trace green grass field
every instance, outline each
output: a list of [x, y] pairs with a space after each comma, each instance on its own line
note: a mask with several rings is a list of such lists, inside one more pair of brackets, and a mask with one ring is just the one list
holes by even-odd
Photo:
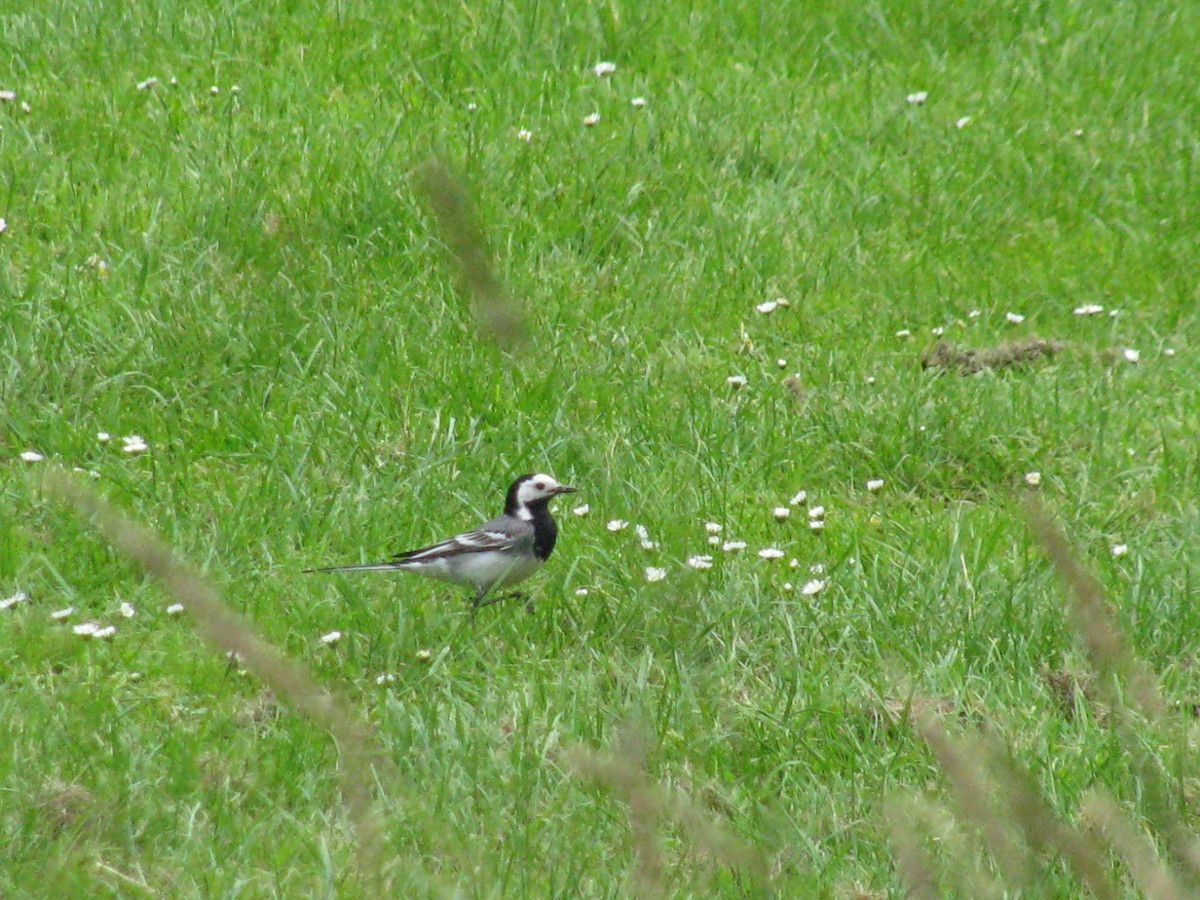
[[[936, 759], [918, 733], [880, 713], [918, 691], [946, 713], [947, 728], [998, 734], [1069, 824], [1091, 791], [1110, 793], [1136, 823], [1149, 814], [1143, 758], [1170, 772], [1164, 802], [1195, 832], [1200, 781], [1189, 759], [1191, 720], [1139, 748], [1094, 709], [1069, 716], [1053, 682], [1089, 672], [1054, 572], [1021, 511], [1027, 479], [1112, 596], [1120, 624], [1172, 707], [1200, 700], [1195, 573], [1200, 569], [1200, 159], [1195, 68], [1200, 6], [1114, 2], [680, 3], [177, 3], [31, 2], [0, 20], [0, 292], [0, 599], [25, 594], [0, 612], [0, 897], [327, 897], [900, 896], [905, 889], [888, 840], [897, 801], [949, 802]], [[71, 469], [170, 543], [261, 631], [370, 722], [395, 769], [377, 776], [384, 850], [376, 882], [364, 876], [338, 787], [339, 752], [329, 736], [204, 642], [176, 602], [40, 484], [53, 465]], [[560, 547], [531, 587], [536, 611], [496, 604], [469, 618], [465, 593], [404, 574], [303, 575], [305, 567], [378, 559], [493, 516], [512, 477], [543, 470], [583, 490], [559, 506]], [[447, 161], [470, 193], [504, 285], [521, 304], [528, 342], [509, 353], [480, 329], [418, 176], [432, 155]], [[645, 740], [644, 776], [758, 857], [758, 865], [726, 865], [685, 823], [651, 820], [659, 870], [614, 785], [583, 778], [567, 763], [587, 747], [638, 769], [630, 731]], [[986, 348], [1035, 336], [1062, 343], [1054, 357], [968, 376], [920, 365], [938, 330], [955, 347]], [[1054, 858], [1034, 866], [1029, 896], [1073, 896], [1080, 882]], [[117, 627], [108, 639], [75, 634], [83, 623]], [[706, 522], [745, 549], [711, 547]], [[1137, 891], [1123, 861], [1112, 862], [1123, 890]]]

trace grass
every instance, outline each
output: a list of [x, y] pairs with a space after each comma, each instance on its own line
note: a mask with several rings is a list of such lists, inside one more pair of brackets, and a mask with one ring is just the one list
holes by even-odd
[[[612, 896], [635, 890], [784, 896], [889, 895], [903, 890], [888, 842], [893, 796], [936, 796], [936, 759], [920, 736], [878, 714], [910, 688], [999, 733], [1060, 816], [1069, 817], [1098, 788], [1138, 815], [1147, 810], [1145, 764], [1099, 715], [1067, 716], [1044, 674], [1087, 672], [1047, 562], [1017, 502], [1028, 472], [1111, 597], [1132, 650], [1159, 674], [1167, 708], [1196, 701], [1197, 553], [1197, 159], [1193, 66], [1200, 16], [1190, 8], [1055, 0], [1041, 4], [725, 4], [719, 13], [679, 4], [168, 4], [124, 8], [96, 1], [0, 14], [0, 153], [0, 596], [29, 595], [0, 614], [0, 713], [13, 736], [0, 758], [0, 895], [368, 896], [339, 794], [337, 747], [164, 610], [173, 601], [39, 486], [47, 462], [98, 472], [93, 485], [197, 565], [235, 608], [371, 723], [396, 769], [379, 783], [386, 881], [393, 895]], [[490, 517], [512, 475], [538, 469], [583, 487], [591, 515], [579, 519], [560, 503], [560, 548], [535, 583], [536, 614], [498, 605], [468, 620], [463, 599], [417, 578], [302, 575], [307, 566], [372, 559]], [[481, 331], [425, 188], [434, 155], [458, 173], [490, 244], [497, 277], [518, 304], [528, 343], [508, 353]], [[631, 732], [644, 735], [644, 778], [661, 811], [703, 809], [726, 846], [756, 848], [766, 873], [715, 863], [680, 819], [629, 820], [620, 787], [579, 777], [619, 758]], [[921, 368], [938, 326], [953, 345], [986, 348], [1036, 335], [1065, 345], [1052, 359], [965, 377]], [[1169, 771], [1169, 801], [1194, 830], [1189, 722], [1143, 748]], [[824, 531], [809, 531], [803, 504], [781, 523], [770, 512], [802, 488], [827, 511]], [[1037, 872], [1047, 896], [1079, 889], [1065, 867]], [[705, 521], [749, 545], [738, 554], [708, 548]], [[646, 526], [658, 550], [604, 526], [617, 517]], [[118, 625], [110, 641], [73, 635], [82, 621]], [[715, 567], [693, 572], [682, 560], [710, 551]], [[148, 453], [122, 453], [127, 434], [145, 437]], [[764, 316], [754, 306], [780, 296], [791, 304]], [[798, 591], [824, 565], [820, 593]]]

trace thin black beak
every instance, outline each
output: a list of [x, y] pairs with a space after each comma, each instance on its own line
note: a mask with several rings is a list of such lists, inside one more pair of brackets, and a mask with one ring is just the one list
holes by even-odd
[[555, 490], [555, 494], [561, 494], [578, 492], [579, 489], [575, 487], [563, 485], [559, 485]]

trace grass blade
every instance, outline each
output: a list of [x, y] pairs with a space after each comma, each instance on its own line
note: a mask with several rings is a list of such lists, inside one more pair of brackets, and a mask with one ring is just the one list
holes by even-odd
[[343, 801], [357, 837], [360, 872], [368, 879], [378, 880], [382, 846], [381, 824], [372, 806], [376, 772], [387, 765], [385, 754], [371, 735], [369, 725], [352, 712], [347, 701], [318, 684], [304, 668], [266, 641], [201, 578], [148, 529], [138, 524], [79, 480], [53, 470], [44, 477], [47, 491], [84, 514], [117, 549], [132, 559], [182, 603], [204, 637], [218, 649], [236, 655], [242, 665], [265, 683], [278, 695], [330, 733], [341, 752], [340, 779]]

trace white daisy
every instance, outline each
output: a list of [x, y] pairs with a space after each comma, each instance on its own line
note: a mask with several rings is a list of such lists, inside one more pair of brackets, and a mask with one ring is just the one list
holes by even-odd
[[0, 600], [0, 610], [7, 609], [28, 599], [28, 595], [23, 591], [17, 591], [12, 595], [4, 599]]
[[634, 529], [639, 541], [639, 545], [645, 550], [654, 550], [659, 548], [659, 543], [650, 539], [648, 531], [644, 526], [639, 525], [635, 525]]
[[644, 571], [645, 577], [647, 581], [652, 583], [661, 581], [666, 578], [667, 571], [665, 568], [655, 567], [646, 567]]
[[713, 564], [713, 557], [710, 555], [694, 555], [687, 558], [686, 563], [689, 567], [698, 570], [704, 570], [712, 568]]

